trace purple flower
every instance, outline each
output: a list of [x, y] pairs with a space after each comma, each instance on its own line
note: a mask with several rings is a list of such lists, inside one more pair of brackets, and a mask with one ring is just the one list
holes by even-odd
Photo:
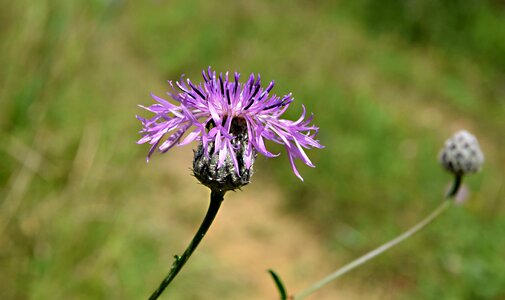
[[[284, 145], [286, 149], [293, 170], [296, 176], [303, 180], [296, 168], [294, 159], [298, 158], [309, 166], [314, 167], [303, 149], [324, 148], [315, 138], [319, 128], [310, 124], [313, 116], [305, 118], [306, 112], [304, 106], [302, 115], [295, 121], [280, 118], [293, 100], [291, 93], [281, 97], [269, 94], [274, 86], [273, 80], [265, 89], [260, 86], [260, 75], [251, 74], [246, 83], [239, 83], [240, 74], [236, 73], [233, 78], [229, 78], [228, 73], [217, 76], [210, 68], [202, 72], [204, 81], [197, 85], [183, 78], [175, 84], [179, 90], [169, 81], [173, 91], [166, 94], [179, 103], [178, 106], [154, 95], [150, 95], [158, 102], [148, 107], [140, 106], [154, 113], [154, 117], [147, 119], [137, 116], [144, 128], [140, 132], [143, 136], [137, 143], [141, 144], [147, 142], [152, 145], [146, 159], [148, 160], [157, 147], [162, 154], [175, 146], [185, 145], [198, 139], [202, 144], [205, 154], [209, 156], [209, 147], [218, 157], [217, 169], [223, 165], [227, 157], [231, 158], [237, 173], [239, 169], [236, 154], [239, 150], [243, 153], [245, 168], [250, 169], [256, 152], [268, 157], [279, 156], [268, 151], [265, 145], [265, 139]], [[237, 134], [236, 126], [241, 126], [248, 141], [244, 144], [233, 142]], [[237, 149], [243, 146], [247, 149]]]

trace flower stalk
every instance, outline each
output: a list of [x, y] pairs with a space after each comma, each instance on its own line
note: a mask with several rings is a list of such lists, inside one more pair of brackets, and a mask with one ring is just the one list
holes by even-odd
[[172, 281], [183, 267], [199, 244], [203, 238], [210, 227], [218, 212], [224, 197], [225, 192], [212, 190], [211, 192], [210, 201], [209, 207], [205, 216], [198, 230], [190, 243], [184, 252], [181, 256], [176, 255], [175, 260], [169, 272], [156, 290], [149, 298], [149, 300], [156, 300], [163, 292], [166, 288]]
[[450, 207], [453, 202], [452, 200], [456, 195], [461, 185], [462, 179], [462, 175], [456, 174], [451, 188], [447, 194], [444, 201], [433, 211], [426, 217], [418, 223], [397, 237], [384, 244], [349, 263], [322, 279], [306, 289], [293, 296], [292, 299], [297, 300], [303, 299], [315, 292], [327, 284], [379, 255], [407, 239], [431, 223], [439, 216]]

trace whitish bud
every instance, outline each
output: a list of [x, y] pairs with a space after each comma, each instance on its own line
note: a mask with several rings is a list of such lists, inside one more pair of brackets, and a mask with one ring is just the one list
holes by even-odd
[[463, 130], [457, 132], [450, 138], [446, 141], [444, 146], [440, 153], [439, 160], [445, 169], [457, 175], [462, 175], [479, 171], [484, 161], [484, 156], [475, 137], [467, 131]]

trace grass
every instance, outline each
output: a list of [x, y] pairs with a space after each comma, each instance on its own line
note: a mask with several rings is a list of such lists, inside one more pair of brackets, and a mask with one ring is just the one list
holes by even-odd
[[[149, 91], [160, 95], [166, 90], [165, 80], [176, 79], [183, 73], [194, 79], [208, 64], [219, 70], [236, 70], [243, 73], [260, 72], [265, 81], [275, 79], [278, 95], [292, 91], [296, 99], [288, 115], [296, 118], [301, 109], [296, 104], [304, 103], [321, 128], [320, 140], [327, 148], [309, 153], [318, 168], [299, 167], [306, 182], [300, 183], [290, 172], [285, 155], [273, 160], [259, 159], [254, 183], [242, 193], [252, 193], [262, 182], [272, 181], [284, 195], [283, 212], [319, 237], [319, 247], [345, 262], [386, 241], [417, 221], [439, 203], [450, 177], [437, 166], [436, 155], [444, 140], [456, 129], [467, 128], [479, 136], [487, 161], [483, 172], [466, 180], [472, 194], [465, 205], [453, 209], [419, 236], [332, 285], [336, 291], [355, 286], [357, 296], [380, 290], [384, 299], [497, 299], [505, 297], [505, 270], [501, 262], [505, 247], [504, 188], [505, 145], [503, 65], [492, 61], [504, 47], [494, 47], [488, 58], [482, 58], [490, 44], [503, 34], [502, 23], [486, 10], [475, 18], [475, 35], [484, 42], [475, 51], [455, 42], [446, 47], [439, 36], [414, 43], [386, 25], [371, 31], [358, 8], [336, 3], [293, 1], [228, 2], [216, 5], [203, 1], [149, 1], [145, 2], [107, 1], [74, 2], [56, 1], [0, 1], [0, 155], [0, 299], [144, 299], [158, 283], [171, 262], [171, 253], [183, 248], [203, 214], [205, 190], [199, 186], [195, 196], [193, 179], [189, 177], [190, 156], [188, 147], [156, 159], [146, 167], [144, 161], [145, 147], [135, 145], [139, 125], [133, 116], [142, 113], [135, 105], [150, 103]], [[235, 299], [254, 294], [254, 288], [245, 275], [237, 276], [226, 261], [203, 249], [172, 287], [175, 299]], [[310, 282], [320, 278], [309, 272], [297, 275]], [[289, 267], [275, 270], [284, 275]]]

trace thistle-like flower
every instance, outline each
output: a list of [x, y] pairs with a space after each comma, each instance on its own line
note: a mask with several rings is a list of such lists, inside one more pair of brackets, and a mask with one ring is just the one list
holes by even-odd
[[445, 169], [454, 174], [459, 176], [470, 173], [474, 173], [479, 171], [484, 161], [484, 156], [479, 146], [479, 144], [475, 136], [464, 130], [461, 130], [457, 132], [450, 138], [446, 141], [444, 146], [440, 153], [439, 158], [440, 162]]
[[151, 146], [147, 161], [156, 149], [163, 153], [175, 146], [185, 145], [195, 140], [200, 142], [193, 165], [195, 175], [202, 183], [220, 190], [234, 189], [248, 183], [255, 156], [259, 153], [267, 157], [279, 156], [265, 149], [265, 139], [283, 145], [286, 149], [293, 171], [297, 177], [303, 180], [296, 168], [294, 159], [298, 158], [310, 167], [314, 166], [303, 149], [324, 147], [315, 138], [319, 128], [310, 124], [313, 116], [305, 118], [306, 112], [303, 106], [303, 112], [299, 119], [295, 121], [280, 118], [293, 100], [291, 93], [281, 97], [269, 93], [274, 86], [273, 80], [265, 89], [260, 86], [260, 75], [251, 74], [246, 83], [239, 83], [240, 74], [236, 73], [230, 79], [228, 73], [218, 75], [210, 68], [202, 72], [204, 81], [198, 84], [183, 78], [174, 84], [169, 80], [172, 91], [167, 94], [179, 104], [174, 104], [153, 94], [152, 98], [158, 102], [148, 107], [140, 106], [156, 114], [153, 118], [147, 119], [137, 116], [144, 126], [140, 133], [144, 136], [137, 142], [140, 144], [148, 142]]

